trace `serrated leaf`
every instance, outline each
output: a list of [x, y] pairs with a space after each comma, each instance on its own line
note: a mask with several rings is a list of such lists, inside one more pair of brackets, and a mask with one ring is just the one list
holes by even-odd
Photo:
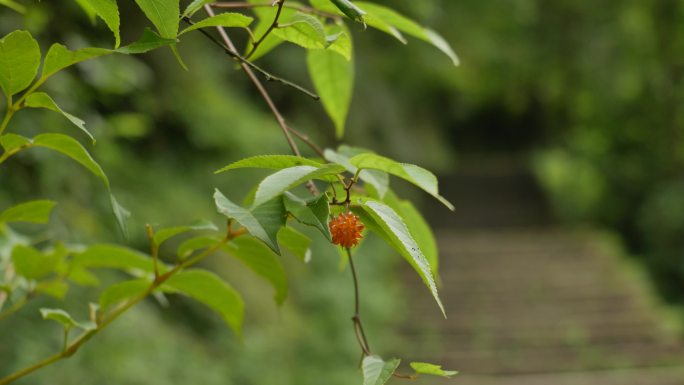
[[61, 153], [71, 158], [85, 167], [102, 180], [106, 187], [110, 188], [108, 179], [101, 167], [95, 161], [83, 146], [76, 140], [66, 135], [50, 133], [39, 135], [33, 138], [33, 142], [34, 146], [43, 147], [48, 148]]
[[140, 38], [134, 42], [126, 46], [118, 48], [116, 52], [124, 54], [140, 54], [165, 46], [173, 46], [178, 41], [174, 38], [165, 38], [160, 36], [149, 28], [146, 28]]
[[330, 241], [331, 237], [330, 231], [328, 225], [330, 210], [329, 204], [326, 195], [321, 195], [309, 201], [302, 200], [293, 194], [285, 192], [283, 196], [283, 200], [286, 211], [290, 213], [296, 220], [303, 224], [315, 227]]
[[49, 49], [46, 55], [41, 75], [41, 81], [49, 77], [55, 73], [74, 64], [98, 57], [111, 54], [114, 51], [107, 49], [90, 47], [81, 49], [75, 51], [71, 51], [63, 45], [55, 43]]
[[177, 250], [177, 256], [181, 259], [185, 259], [191, 255], [195, 251], [213, 246], [220, 242], [220, 238], [203, 235], [191, 238], [187, 240], [180, 244]]
[[307, 61], [308, 71], [316, 90], [327, 113], [335, 125], [337, 138], [341, 138], [344, 134], [346, 120], [351, 102], [354, 76], [354, 64], [335, 52], [330, 50], [314, 50], [307, 50]]
[[433, 274], [437, 280], [439, 265], [439, 258], [436, 240], [430, 227], [425, 219], [410, 201], [398, 198], [394, 193], [390, 191], [383, 201], [396, 211], [402, 217], [410, 232], [416, 241], [429, 263]]
[[[389, 239], [390, 243], [413, 267], [425, 283], [443, 314], [446, 316], [444, 308], [439, 296], [436, 284], [429, 263], [401, 217], [389, 206], [379, 201], [369, 199], [362, 202], [362, 208], [375, 222]], [[362, 219], [363, 223], [373, 230], [373, 224]]]
[[224, 167], [216, 171], [215, 174], [221, 173], [229, 170], [245, 168], [257, 168], [278, 170], [291, 167], [303, 165], [307, 165], [315, 167], [319, 167], [323, 165], [318, 162], [305, 158], [297, 156], [285, 155], [260, 155], [239, 160]]
[[115, 36], [115, 48], [118, 48], [120, 44], [120, 33], [119, 31], [120, 21], [118, 8], [116, 0], [87, 0], [92, 10], [96, 13], [98, 17], [102, 19]]
[[18, 274], [27, 279], [39, 279], [47, 276], [54, 272], [59, 261], [58, 259], [44, 254], [32, 247], [23, 245], [16, 245], [12, 250], [11, 259], [15, 269]]
[[92, 330], [97, 327], [94, 323], [90, 322], [86, 322], [80, 323], [75, 321], [65, 310], [59, 309], [41, 308], [40, 312], [44, 320], [53, 320], [59, 323], [67, 330], [77, 327], [84, 330]]
[[44, 108], [61, 114], [69, 120], [73, 124], [81, 130], [95, 143], [95, 139], [85, 126], [85, 122], [79, 118], [61, 109], [47, 93], [41, 92], [36, 92], [30, 94], [25, 101], [25, 106], [33, 108]]
[[161, 229], [156, 231], [153, 237], [155, 244], [160, 245], [164, 242], [172, 237], [188, 232], [193, 231], [199, 231], [208, 230], [217, 231], [218, 229], [215, 224], [209, 221], [201, 221], [192, 225], [184, 226], [179, 226]]
[[401, 360], [396, 358], [390, 360], [386, 362], [380, 357], [375, 355], [365, 356], [362, 362], [362, 369], [364, 382], [363, 385], [383, 385], [389, 380], [400, 364]]
[[18, 204], [7, 209], [0, 213], [0, 222], [21, 222], [38, 223], [42, 224], [48, 222], [51, 213], [56, 204], [56, 202], [48, 200], [37, 200]]
[[29, 32], [18, 30], [12, 32], [0, 39], [0, 87], [8, 98], [28, 87], [36, 76], [41, 57], [40, 49], [37, 42]]
[[[117, 269], [125, 271], [136, 270], [140, 270], [149, 273], [153, 272], [154, 268], [153, 260], [148, 256], [135, 250], [116, 245], [101, 244], [91, 246], [81, 253], [75, 255], [72, 263], [77, 268], [106, 268]], [[160, 271], [165, 272], [166, 268], [163, 264], [159, 264]]]
[[388, 158], [379, 155], [367, 153], [357, 155], [350, 159], [350, 163], [362, 169], [371, 169], [380, 170], [401, 178], [419, 187], [434, 197], [451, 210], [454, 211], [454, 206], [439, 194], [437, 177], [429, 171], [416, 165], [400, 163]]
[[448, 378], [457, 374], [458, 374], [458, 371], [443, 370], [441, 366], [433, 364], [421, 362], [411, 362], [410, 365], [411, 368], [414, 369], [417, 374], [425, 374], [439, 376]]
[[367, 16], [375, 17], [393, 27], [401, 31], [431, 44], [440, 50], [449, 57], [455, 66], [459, 65], [459, 59], [450, 46], [440, 35], [433, 31], [422, 26], [410, 19], [387, 7], [377, 4], [359, 1], [355, 3], [363, 8], [369, 14], [363, 19], [372, 25]]
[[220, 27], [229, 27], [246, 28], [253, 22], [254, 18], [238, 13], [225, 12], [202, 20], [188, 27], [181, 32], [180, 32], [179, 36], [185, 33], [202, 28], [222, 26]]
[[278, 243], [303, 262], [306, 263], [310, 262], [311, 258], [311, 251], [310, 247], [311, 243], [311, 239], [304, 234], [289, 226], [281, 227], [281, 229], [278, 234]]
[[298, 12], [291, 17], [280, 22], [280, 27], [274, 29], [272, 33], [282, 39], [298, 45], [307, 49], [322, 49], [326, 47], [326, 37], [323, 25], [316, 17]]
[[220, 314], [230, 327], [239, 335], [244, 313], [244, 305], [241, 296], [229, 284], [213, 273], [205, 270], [194, 269], [181, 272], [171, 277], [162, 287], [163, 290], [182, 293], [204, 304]]
[[278, 305], [282, 304], [286, 298], [288, 293], [288, 288], [287, 277], [283, 266], [275, 253], [261, 241], [253, 237], [247, 236], [240, 236], [225, 245], [224, 248], [227, 252], [238, 259], [254, 272], [258, 275], [269, 281], [275, 290], [275, 300]]
[[31, 139], [16, 134], [8, 133], [7, 134], [0, 136], [0, 146], [7, 152], [13, 151], [23, 146], [31, 145]]
[[280, 170], [263, 179], [259, 185], [255, 194], [254, 206], [258, 206], [305, 182], [309, 180], [317, 179], [330, 181], [336, 180], [334, 176], [346, 170], [343, 166], [335, 164], [326, 164], [320, 167], [309, 166], [307, 165], [291, 167]]
[[118, 283], [111, 286], [102, 292], [99, 298], [99, 305], [103, 312], [112, 306], [135, 297], [141, 294], [150, 287], [151, 283], [146, 279], [136, 279]]
[[175, 39], [178, 33], [178, 26], [180, 10], [179, 9], [179, 0], [134, 0], [146, 16], [156, 27], [161, 37], [171, 39]]
[[227, 198], [216, 188], [214, 198], [218, 211], [225, 216], [234, 220], [247, 229], [250, 234], [259, 239], [265, 243], [278, 254], [281, 254], [277, 243], [277, 233], [281, 227], [285, 225], [286, 216], [284, 207], [281, 199], [274, 199], [250, 210], [236, 205]]
[[[323, 152], [325, 157], [328, 161], [342, 165], [351, 173], [355, 175], [358, 170], [357, 167], [349, 162], [352, 157], [361, 153], [371, 152], [367, 150], [341, 145], [337, 152], [331, 149], [327, 149]], [[379, 170], [362, 170], [359, 174], [359, 178], [363, 181], [373, 186], [378, 194], [380, 198], [384, 197], [389, 188], [389, 177], [387, 173]]]

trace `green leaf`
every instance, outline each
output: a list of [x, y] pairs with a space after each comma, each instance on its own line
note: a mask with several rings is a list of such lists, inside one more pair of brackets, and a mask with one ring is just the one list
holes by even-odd
[[200, 9], [206, 4], [212, 3], [215, 0], [193, 0], [186, 8], [183, 13], [181, 17], [189, 17], [191, 16]]
[[373, 169], [383, 171], [406, 180], [419, 187], [434, 197], [451, 210], [454, 211], [454, 206], [443, 197], [439, 195], [438, 188], [438, 182], [436, 176], [429, 171], [416, 165], [400, 163], [388, 158], [379, 155], [367, 153], [357, 155], [350, 159], [350, 163], [362, 169]]
[[[258, 19], [257, 25], [253, 27], [253, 35], [258, 39], [262, 37], [271, 27], [277, 11], [277, 7], [257, 7], [252, 10], [256, 15]], [[251, 60], [255, 60], [263, 56], [285, 41], [271, 32], [262, 40], [262, 42], [249, 58]], [[283, 8], [279, 20], [285, 20], [290, 18], [296, 13], [293, 9]], [[246, 54], [252, 51], [253, 45], [251, 41], [249, 41], [246, 47]], [[250, 0], [249, 2], [253, 4], [264, 3], [260, 0]]]
[[400, 364], [401, 360], [396, 358], [390, 360], [385, 362], [381, 357], [374, 355], [364, 357], [362, 364], [363, 379], [364, 379], [363, 385], [383, 385], [389, 380]]
[[161, 229], [156, 231], [153, 238], [156, 245], [160, 245], [164, 242], [170, 238], [187, 232], [194, 231], [211, 230], [216, 231], [219, 229], [212, 222], [208, 221], [200, 221], [198, 223], [186, 226], [180, 226], [168, 228]]
[[135, 297], [141, 294], [150, 287], [151, 283], [148, 279], [135, 279], [114, 284], [103, 291], [99, 298], [99, 305], [102, 310], [105, 311], [112, 306]]
[[139, 39], [129, 45], [117, 49], [115, 52], [126, 54], [141, 54], [165, 46], [175, 45], [177, 41], [175, 38], [165, 38], [161, 37], [155, 32], [148, 28], [146, 28]]
[[282, 304], [286, 298], [288, 293], [288, 286], [286, 274], [283, 266], [275, 253], [261, 241], [253, 237], [247, 236], [241, 236], [234, 239], [223, 247], [228, 253], [237, 258], [258, 275], [262, 277], [271, 283], [275, 290], [275, 300], [278, 305]]
[[305, 158], [297, 156], [285, 155], [261, 155], [242, 159], [226, 166], [216, 171], [215, 174], [221, 173], [232, 169], [251, 168], [258, 168], [278, 170], [291, 167], [303, 165], [307, 165], [315, 167], [319, 167], [323, 165], [318, 162]]
[[90, 23], [94, 25], [96, 20], [97, 14], [90, 3], [89, 0], [75, 0], [76, 2], [86, 14], [90, 22]]
[[59, 279], [54, 279], [56, 280], [44, 281], [39, 283], [35, 288], [35, 292], [47, 295], [60, 300], [63, 300], [68, 292], [69, 286], [67, 283]]
[[335, 125], [337, 138], [341, 138], [344, 134], [346, 120], [351, 101], [353, 87], [354, 71], [354, 66], [352, 61], [345, 60], [345, 58], [331, 50], [328, 49], [324, 50], [307, 50], [307, 59], [308, 71], [316, 90], [327, 113]]
[[[77, 268], [106, 268], [117, 269], [125, 271], [136, 270], [140, 270], [147, 273], [151, 273], [154, 269], [153, 260], [148, 256], [135, 250], [127, 248], [122, 246], [105, 244], [89, 246], [84, 252], [75, 255], [72, 263]], [[165, 272], [166, 268], [163, 264], [159, 264], [160, 271]]]
[[[367, 150], [341, 145], [337, 152], [331, 149], [327, 149], [323, 152], [325, 157], [328, 161], [342, 165], [352, 174], [356, 174], [358, 168], [350, 163], [350, 159], [354, 156], [363, 153], [367, 153], [371, 151]], [[387, 173], [379, 170], [362, 170], [359, 174], [359, 178], [363, 181], [373, 186], [378, 194], [380, 198], [384, 197], [389, 188], [389, 177]]]
[[367, 13], [349, 0], [330, 0], [335, 6], [338, 9], [348, 17], [355, 21], [363, 22], [363, 16]]
[[0, 145], [4, 150], [5, 152], [9, 152], [17, 149], [23, 146], [27, 146], [32, 143], [30, 139], [16, 134], [9, 133], [4, 135], [0, 136]]
[[285, 210], [281, 199], [275, 199], [250, 210], [246, 209], [235, 204], [229, 200], [216, 188], [214, 197], [217, 208], [219, 212], [229, 218], [233, 219], [246, 228], [249, 233], [265, 243], [278, 254], [281, 254], [277, 243], [277, 234], [280, 228], [285, 225], [286, 217]]
[[180, 10], [179, 9], [179, 0], [134, 0], [138, 5], [146, 16], [155, 26], [163, 38], [176, 39], [178, 32], [178, 26]]
[[413, 237], [428, 261], [430, 265], [433, 275], [438, 278], [439, 258], [437, 244], [433, 233], [430, 227], [424, 218], [410, 201], [398, 198], [394, 193], [390, 191], [383, 201], [396, 211], [403, 219]]
[[18, 204], [7, 209], [0, 213], [0, 222], [26, 222], [43, 224], [48, 222], [51, 213], [56, 204], [56, 202], [48, 200], [37, 200]]
[[329, 241], [332, 239], [328, 225], [330, 210], [329, 204], [327, 198], [324, 194], [314, 198], [308, 202], [299, 198], [293, 194], [285, 192], [283, 196], [283, 200], [286, 211], [290, 213], [296, 220], [306, 225], [316, 227]]
[[87, 331], [95, 329], [97, 326], [92, 322], [87, 322], [81, 323], [77, 322], [65, 311], [61, 309], [57, 309], [41, 308], [40, 312], [44, 320], [53, 320], [59, 323], [63, 326], [65, 330], [69, 330], [75, 327], [82, 329]]
[[12, 0], [0, 0], [0, 5], [2, 5], [14, 10], [15, 11], [22, 14], [26, 12], [26, 8], [22, 5]]
[[181, 259], [185, 259], [191, 255], [195, 251], [213, 246], [220, 242], [220, 238], [216, 237], [206, 236], [204, 235], [191, 238], [187, 240], [180, 244], [177, 250], [177, 256]]
[[163, 285], [163, 289], [169, 291], [182, 293], [204, 304], [220, 314], [231, 328], [239, 335], [244, 313], [244, 305], [241, 296], [227, 283], [213, 273], [205, 270], [194, 269], [181, 272], [173, 276]]
[[118, 225], [125, 239], [129, 238], [128, 237], [128, 220], [132, 214], [128, 210], [119, 203], [113, 194], [110, 193], [110, 202], [113, 212]]
[[[459, 65], [459, 59], [450, 46], [441, 36], [434, 31], [423, 27], [414, 21], [387, 7], [377, 4], [359, 1], [355, 3], [368, 12], [368, 16], [375, 17], [401, 31], [431, 44], [440, 50], [449, 57], [454, 65]], [[369, 23], [367, 24], [372, 25], [367, 16], [363, 18]]]
[[286, 168], [276, 172], [263, 179], [259, 185], [255, 194], [254, 206], [258, 206], [305, 182], [309, 180], [318, 179], [331, 181], [337, 179], [333, 176], [340, 173], [345, 170], [343, 166], [334, 164], [326, 164], [320, 167], [317, 167], [305, 165]]
[[95, 143], [95, 139], [85, 126], [85, 122], [79, 118], [62, 110], [47, 93], [41, 92], [35, 92], [28, 96], [25, 101], [25, 106], [33, 108], [44, 108], [61, 114], [69, 120], [73, 124], [81, 130]]
[[71, 158], [85, 167], [102, 180], [106, 187], [110, 189], [109, 181], [103, 170], [95, 161], [83, 146], [77, 141], [69, 136], [60, 134], [49, 133], [39, 135], [33, 138], [33, 142], [34, 146], [45, 147], [61, 153]]
[[119, 12], [116, 0], [87, 0], [91, 8], [105, 23], [115, 36], [115, 48], [118, 48], [120, 44], [120, 36], [119, 27], [120, 25]]
[[323, 25], [315, 16], [297, 12], [293, 16], [286, 20], [279, 22], [281, 26], [273, 30], [273, 34], [284, 40], [291, 42], [307, 49], [322, 49], [326, 47], [326, 37]]
[[340, 26], [335, 25], [326, 27], [326, 31], [327, 35], [326, 38], [328, 45], [326, 49], [338, 53], [348, 61], [352, 60], [353, 52], [353, 47], [350, 33], [344, 24]]
[[179, 36], [185, 33], [202, 28], [222, 26], [220, 27], [231, 27], [246, 28], [253, 22], [254, 18], [238, 13], [225, 12], [202, 20], [183, 30], [179, 35]]
[[17, 273], [27, 279], [39, 279], [47, 276], [54, 272], [59, 261], [58, 259], [51, 256], [45, 255], [33, 247], [22, 245], [17, 245], [12, 249], [11, 259]]
[[[421, 277], [433, 296], [443, 314], [445, 315], [444, 308], [439, 297], [435, 281], [432, 274], [431, 266], [417, 243], [411, 234], [407, 226], [399, 215], [390, 207], [383, 202], [368, 199], [362, 202], [362, 208], [382, 230], [392, 246], [409, 262]], [[375, 230], [373, 224], [362, 218], [363, 223], [367, 225], [371, 230]]]
[[311, 262], [311, 251], [310, 247], [311, 243], [311, 239], [304, 234], [289, 226], [286, 226], [281, 228], [278, 234], [278, 241], [280, 245], [291, 252], [295, 256], [305, 263]]
[[411, 362], [410, 365], [411, 368], [414, 369], [417, 374], [425, 374], [439, 376], [448, 378], [457, 374], [458, 374], [458, 371], [453, 371], [443, 370], [440, 365], [436, 365], [428, 363], [420, 362]]
[[107, 49], [90, 47], [81, 49], [75, 51], [71, 51], [63, 45], [55, 43], [49, 49], [46, 55], [41, 75], [41, 81], [46, 79], [55, 73], [74, 64], [98, 57], [111, 54], [114, 51]]
[[8, 98], [28, 87], [36, 76], [41, 57], [40, 49], [37, 42], [29, 32], [17, 30], [10, 33], [0, 40], [0, 87]]

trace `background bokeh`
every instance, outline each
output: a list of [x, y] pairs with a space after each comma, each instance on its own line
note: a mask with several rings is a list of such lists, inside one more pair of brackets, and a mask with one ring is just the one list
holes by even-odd
[[[518, 0], [382, 1], [443, 34], [459, 54], [463, 65], [456, 68], [434, 48], [412, 39], [406, 46], [381, 33], [354, 27], [357, 79], [345, 142], [435, 170], [446, 178], [461, 167], [493, 161], [532, 169], [558, 221], [571, 224], [591, 224], [614, 229], [668, 301], [681, 302], [684, 279], [684, 126], [684, 83], [684, 3], [674, 0], [616, 0], [611, 2]], [[107, 172], [120, 202], [133, 212], [130, 244], [145, 248], [143, 224], [176, 225], [202, 218], [217, 219], [210, 192], [217, 186], [239, 200], [258, 176], [246, 171], [215, 176], [212, 171], [240, 157], [289, 151], [272, 117], [240, 71], [224, 55], [199, 35], [186, 36], [178, 47], [190, 70], [183, 71], [166, 48], [141, 56], [112, 56], [86, 62], [54, 77], [45, 86], [61, 107], [84, 119], [98, 141], [90, 150]], [[270, 288], [231, 260], [214, 258], [210, 265], [234, 283], [247, 299], [247, 317], [243, 339], [236, 338], [214, 315], [188, 302], [176, 299], [169, 309], [151, 301], [131, 313], [72, 358], [19, 383], [234, 384], [303, 384], [319, 379], [328, 384], [358, 383], [358, 353], [349, 319], [352, 301], [351, 282], [333, 249], [318, 245], [311, 265], [287, 262], [292, 295], [281, 309], [272, 302]], [[74, 163], [46, 151], [22, 153], [0, 169], [0, 207], [32, 198], [49, 198], [60, 202], [49, 229], [27, 229], [76, 243], [121, 241], [101, 183]], [[401, 299], [405, 289], [396, 271], [404, 266], [398, 257], [371, 239], [360, 253], [365, 315], [373, 343], [392, 353], [410, 349], [411, 341], [395, 332], [406, 312]], [[92, 26], [74, 2], [25, 1], [30, 11], [24, 16], [0, 7], [0, 36], [18, 28], [30, 30], [39, 40], [44, 53], [53, 41], [72, 47], [112, 45], [111, 35], [101, 23]], [[0, 326], [0, 370], [22, 366], [55, 349], [60, 337], [54, 325], [40, 322], [36, 309], [51, 302], [42, 299]], [[291, 124], [325, 146], [335, 146], [334, 130], [320, 105], [304, 96], [270, 83], [269, 89]], [[301, 48], [283, 45], [259, 63], [294, 81], [310, 85]], [[16, 116], [9, 131], [27, 134], [74, 130], [63, 118], [50, 112], [23, 111]], [[132, 2], [121, 2], [122, 41], [134, 40], [147, 22]], [[74, 291], [65, 307], [84, 313], [86, 294]], [[401, 190], [402, 196], [422, 198], [412, 189]]]

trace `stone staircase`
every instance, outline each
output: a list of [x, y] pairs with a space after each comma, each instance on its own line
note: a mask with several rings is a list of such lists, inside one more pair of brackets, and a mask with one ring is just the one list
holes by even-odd
[[[453, 383], [473, 385], [566, 385], [684, 385], [684, 341], [678, 333], [665, 327], [661, 311], [656, 310], [644, 281], [636, 277], [617, 253], [606, 246], [605, 236], [589, 231], [575, 231], [550, 225], [537, 190], [514, 175], [502, 177], [500, 169], [495, 175], [479, 175], [469, 179], [468, 191], [454, 194], [454, 201], [467, 206], [463, 211], [473, 216], [469, 226], [469, 218], [454, 219], [453, 223], [443, 222], [436, 233], [441, 253], [441, 293], [449, 318], [443, 319], [419, 279], [407, 270], [405, 279], [411, 294], [410, 314], [403, 331], [406, 340], [412, 341], [416, 359], [443, 364], [447, 368], [462, 371]], [[507, 217], [496, 217], [496, 210], [484, 209], [485, 219], [478, 212], [478, 207], [500, 207]], [[486, 189], [478, 195], [476, 179], [480, 179]], [[519, 192], [507, 197], [506, 190]], [[501, 198], [497, 201], [489, 200], [495, 195]]]

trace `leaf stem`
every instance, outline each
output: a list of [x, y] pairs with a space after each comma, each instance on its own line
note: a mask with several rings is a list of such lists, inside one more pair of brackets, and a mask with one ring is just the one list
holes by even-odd
[[256, 41], [252, 45], [251, 49], [245, 56], [246, 60], [250, 58], [258, 48], [260, 45], [273, 30], [278, 27], [279, 20], [285, 1], [286, 0], [277, 0], [277, 9], [272, 23], [261, 37]]
[[355, 299], [354, 314], [352, 318], [356, 337], [364, 355], [368, 356], [372, 354], [363, 327], [360, 315], [360, 306], [359, 285], [357, 275], [350, 247], [345, 249], [348, 257], [353, 279]]

